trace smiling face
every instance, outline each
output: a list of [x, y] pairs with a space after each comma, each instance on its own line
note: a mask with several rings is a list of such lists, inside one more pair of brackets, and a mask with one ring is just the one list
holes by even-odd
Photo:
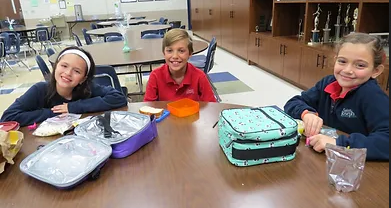
[[85, 61], [79, 56], [75, 54], [67, 54], [63, 56], [62, 56], [57, 65], [56, 64], [55, 74], [56, 86], [57, 90], [61, 90], [72, 91], [74, 87], [82, 83], [86, 80], [87, 76], [87, 65]]
[[381, 65], [374, 69], [374, 56], [369, 44], [353, 43], [344, 43], [340, 49], [335, 61], [334, 70], [334, 75], [339, 84], [342, 88], [342, 92], [345, 92], [351, 89], [368, 81], [371, 77], [375, 78], [382, 73], [382, 65]]
[[166, 63], [169, 67], [170, 72], [175, 73], [186, 70], [187, 62], [190, 56], [190, 52], [188, 48], [189, 43], [187, 39], [181, 39], [183, 40], [179, 40], [164, 48], [164, 55]]

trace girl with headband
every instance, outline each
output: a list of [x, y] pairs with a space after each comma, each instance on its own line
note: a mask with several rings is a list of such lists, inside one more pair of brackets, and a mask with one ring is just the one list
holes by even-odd
[[19, 122], [20, 126], [25, 126], [44, 121], [48, 118], [61, 114], [72, 113], [78, 114], [105, 111], [122, 107], [127, 105], [126, 97], [122, 93], [111, 87], [98, 85], [92, 82], [95, 72], [95, 64], [90, 54], [82, 49], [77, 47], [69, 47], [60, 52], [49, 81], [36, 83], [24, 94], [15, 101], [2, 115], [1, 121], [15, 121]]

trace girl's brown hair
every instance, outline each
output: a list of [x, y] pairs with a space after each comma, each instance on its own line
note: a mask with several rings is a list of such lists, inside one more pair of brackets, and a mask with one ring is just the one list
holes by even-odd
[[374, 68], [376, 68], [380, 65], [384, 63], [386, 59], [386, 55], [383, 48], [383, 44], [381, 40], [378, 36], [374, 36], [364, 33], [351, 33], [341, 39], [337, 46], [337, 56], [339, 52], [339, 51], [343, 45], [343, 44], [347, 43], [358, 44], [367, 44], [371, 47], [373, 55], [374, 61]]
[[186, 30], [182, 29], [171, 29], [165, 34], [163, 39], [162, 50], [164, 54], [165, 47], [171, 46], [174, 43], [181, 40], [186, 39], [188, 42], [188, 49], [190, 53], [190, 56], [193, 52], [193, 43], [192, 39]]

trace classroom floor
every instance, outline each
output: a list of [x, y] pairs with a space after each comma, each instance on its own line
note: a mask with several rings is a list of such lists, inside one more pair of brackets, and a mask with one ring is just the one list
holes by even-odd
[[[248, 65], [246, 61], [239, 58], [229, 53], [222, 49], [218, 48], [215, 54], [215, 64], [209, 75], [217, 90], [221, 98], [223, 103], [229, 103], [246, 105], [251, 106], [257, 106], [276, 105], [282, 108], [287, 100], [293, 96], [300, 93], [302, 90], [266, 72], [255, 66]], [[26, 61], [31, 70], [29, 72], [25, 66], [21, 67], [16, 64], [12, 66], [16, 73], [12, 73], [9, 68], [3, 69], [3, 73], [0, 77], [0, 114], [21, 95], [32, 85], [37, 82], [45, 80], [35, 62], [34, 56], [29, 56]], [[129, 92], [137, 92], [139, 88], [136, 84], [134, 75], [119, 76], [121, 84], [128, 87]], [[62, 41], [62, 49], [67, 45], [73, 45], [74, 41]], [[133, 102], [141, 101], [143, 97], [132, 97]], [[143, 77], [144, 87], [148, 79], [148, 75], [146, 73]], [[46, 55], [41, 55], [47, 63], [49, 65]], [[56, 46], [54, 46], [55, 51], [60, 49]], [[20, 57], [24, 60], [22, 53]]]

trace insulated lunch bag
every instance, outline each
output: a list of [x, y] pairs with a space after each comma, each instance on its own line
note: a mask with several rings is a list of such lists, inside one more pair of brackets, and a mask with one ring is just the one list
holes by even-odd
[[218, 131], [219, 143], [223, 151], [230, 162], [236, 166], [248, 166], [274, 162], [286, 161], [294, 159], [296, 148], [299, 143], [299, 137], [297, 129], [298, 124], [294, 119], [278, 108], [272, 107], [262, 107], [258, 108], [238, 109], [226, 109], [221, 112], [218, 123]]
[[76, 135], [99, 140], [112, 146], [112, 158], [123, 158], [129, 156], [142, 147], [153, 140], [158, 135], [157, 131], [156, 120], [154, 116], [150, 116], [138, 113], [134, 113], [125, 111], [111, 111], [99, 116], [94, 117], [88, 121], [84, 122], [76, 127], [74, 131]]

